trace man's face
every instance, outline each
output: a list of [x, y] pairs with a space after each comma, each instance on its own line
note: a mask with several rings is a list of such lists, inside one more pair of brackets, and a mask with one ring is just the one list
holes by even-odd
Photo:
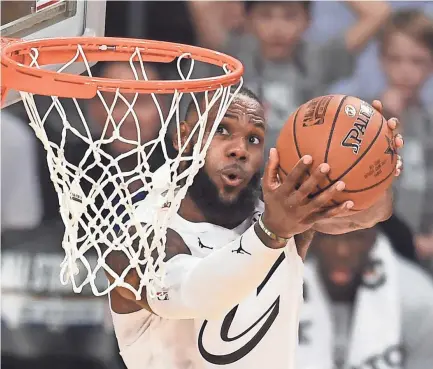
[[[259, 103], [248, 97], [240, 95], [233, 102], [219, 125], [208, 149], [204, 166], [194, 179], [194, 183], [189, 190], [190, 195], [200, 208], [205, 212], [217, 214], [219, 212], [229, 214], [234, 217], [242, 218], [254, 209], [254, 204], [257, 199], [260, 180], [260, 171], [264, 161], [265, 122], [263, 109]], [[213, 121], [217, 109], [213, 108], [209, 115], [209, 120]], [[208, 124], [208, 131], [212, 124]]]
[[388, 42], [383, 48], [381, 59], [384, 71], [390, 85], [398, 88], [410, 95], [417, 92], [428, 78], [433, 71], [433, 55], [427, 48], [413, 39], [403, 33], [395, 32], [388, 37]]
[[312, 250], [318, 258], [319, 266], [323, 279], [330, 289], [341, 290], [350, 289], [355, 284], [360, 281], [363, 272], [368, 262], [368, 257], [376, 239], [376, 229], [366, 229], [341, 235], [330, 235], [317, 233], [313, 241]]
[[253, 6], [249, 14], [249, 23], [252, 31], [259, 40], [264, 57], [269, 60], [276, 60], [285, 58], [293, 52], [293, 50], [297, 45], [309, 24], [309, 20], [307, 12], [300, 2], [261, 2]]

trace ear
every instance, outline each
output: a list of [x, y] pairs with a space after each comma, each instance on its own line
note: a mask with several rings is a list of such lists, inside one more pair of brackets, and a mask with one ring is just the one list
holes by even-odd
[[[172, 138], [172, 143], [174, 148], [179, 152], [180, 150], [185, 144], [189, 137], [191, 133], [191, 129], [189, 124], [187, 122], [183, 121], [179, 123], [179, 131], [176, 127], [174, 134]], [[189, 154], [192, 150], [193, 143], [191, 139], [183, 152]]]

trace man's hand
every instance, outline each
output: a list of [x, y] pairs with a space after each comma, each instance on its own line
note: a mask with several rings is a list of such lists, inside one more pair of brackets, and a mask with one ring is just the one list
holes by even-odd
[[[326, 219], [322, 219], [313, 226], [313, 229], [322, 233], [333, 234], [341, 234], [372, 227], [378, 223], [387, 220], [392, 214], [392, 204], [393, 198], [392, 187], [372, 206], [368, 209], [360, 211], [352, 211], [346, 209], [344, 212], [339, 211], [338, 214], [329, 214], [333, 216]], [[398, 131], [399, 121], [397, 118], [390, 118], [387, 122], [389, 128], [394, 132]], [[401, 134], [394, 134], [394, 144], [397, 150], [402, 148], [404, 143]], [[402, 158], [398, 156], [395, 175], [399, 176], [403, 168]], [[371, 105], [382, 114], [383, 111], [382, 102], [375, 100]]]
[[313, 227], [314, 230], [323, 233], [337, 235], [352, 232], [358, 230], [370, 228], [374, 226], [378, 223], [386, 220], [390, 218], [392, 214], [392, 190], [390, 189], [370, 208], [360, 211], [346, 211], [328, 219], [324, 219], [316, 223]]
[[279, 178], [278, 174], [279, 162], [278, 154], [276, 149], [271, 149], [270, 156], [265, 172], [262, 185], [265, 208], [262, 220], [265, 226], [279, 237], [289, 238], [302, 233], [311, 228], [313, 224], [328, 217], [337, 215], [353, 207], [353, 202], [349, 201], [324, 211], [323, 208], [334, 198], [336, 194], [344, 190], [345, 186], [344, 182], [339, 181], [322, 193], [311, 200], [309, 196], [330, 170], [330, 166], [325, 163], [318, 166], [309, 177], [305, 175], [311, 171], [312, 161], [312, 157], [308, 155], [302, 158], [288, 175], [283, 179]]

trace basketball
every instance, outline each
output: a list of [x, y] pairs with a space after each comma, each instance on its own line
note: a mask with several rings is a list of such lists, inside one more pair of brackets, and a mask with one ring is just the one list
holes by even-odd
[[391, 185], [393, 181], [397, 159], [397, 155], [394, 145], [392, 131], [388, 128], [386, 120], [382, 115], [369, 104], [356, 97], [340, 95], [330, 95], [316, 98], [309, 101], [298, 108], [289, 118], [281, 130], [276, 146], [279, 156], [279, 175], [284, 178], [304, 155], [312, 155], [314, 168], [323, 163], [328, 163], [331, 169], [323, 183], [318, 184], [317, 191], [310, 196], [318, 195], [338, 181], [345, 181], [346, 188], [333, 199], [335, 205], [351, 200], [355, 203], [352, 210], [361, 210], [372, 206]]

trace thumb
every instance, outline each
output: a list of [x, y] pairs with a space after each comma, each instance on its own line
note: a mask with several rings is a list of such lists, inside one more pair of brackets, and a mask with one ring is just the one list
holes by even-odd
[[275, 148], [271, 148], [270, 151], [269, 159], [265, 168], [264, 176], [262, 182], [263, 188], [267, 189], [272, 190], [276, 188], [280, 185], [280, 181], [278, 177], [279, 159], [278, 153]]

